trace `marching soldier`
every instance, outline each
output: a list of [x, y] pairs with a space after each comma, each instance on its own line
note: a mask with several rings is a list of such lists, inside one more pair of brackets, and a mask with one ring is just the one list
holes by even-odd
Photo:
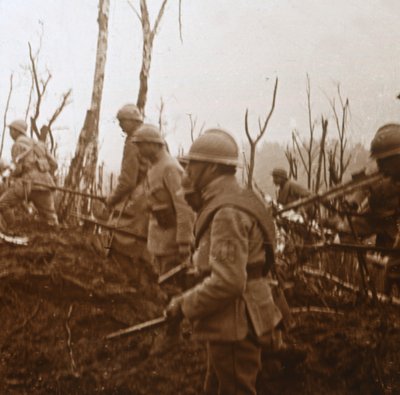
[[149, 281], [148, 276], [152, 277], [150, 264], [151, 258], [146, 247], [148, 226], [148, 213], [146, 209], [146, 198], [144, 190], [144, 182], [149, 162], [140, 155], [138, 148], [131, 141], [143, 123], [143, 118], [138, 108], [133, 104], [126, 104], [116, 113], [119, 124], [126, 137], [124, 145], [121, 169], [116, 188], [105, 202], [108, 207], [113, 210], [110, 221], [110, 225], [124, 230], [124, 233], [116, 231], [110, 232], [106, 247], [110, 253], [110, 258], [114, 260], [126, 274], [129, 279], [141, 285]]
[[12, 160], [14, 169], [11, 174], [14, 179], [12, 185], [0, 196], [0, 214], [3, 215], [8, 210], [14, 207], [25, 200], [32, 202], [38, 211], [39, 215], [50, 225], [58, 225], [58, 218], [55, 210], [54, 197], [54, 193], [51, 188], [55, 185], [52, 175], [57, 168], [57, 163], [54, 157], [50, 153], [43, 142], [33, 140], [26, 135], [27, 131], [27, 123], [23, 120], [15, 120], [9, 126], [11, 136], [14, 141], [11, 152]]
[[137, 145], [141, 155], [149, 161], [151, 165], [148, 171], [146, 183], [150, 213], [148, 236], [148, 249], [154, 257], [156, 267], [160, 276], [189, 258], [193, 239], [193, 213], [180, 192], [183, 170], [179, 162], [168, 153], [165, 147], [165, 143], [157, 128], [153, 125], [145, 124], [137, 132], [132, 140]]
[[124, 147], [120, 173], [117, 186], [111, 195], [107, 198], [106, 203], [108, 207], [113, 207], [130, 195], [140, 181], [144, 178], [147, 168], [146, 164], [141, 162], [137, 148], [130, 142], [136, 132], [143, 122], [143, 118], [137, 107], [133, 104], [126, 104], [118, 111], [117, 116], [120, 126], [126, 137]]
[[266, 279], [267, 265], [272, 264], [274, 240], [274, 227], [269, 209], [250, 191], [244, 190], [238, 185], [235, 174], [239, 159], [239, 149], [233, 137], [222, 129], [210, 129], [205, 132], [193, 143], [187, 156], [188, 161], [187, 172], [193, 186], [201, 194], [202, 204], [195, 226], [195, 238], [196, 250], [193, 257], [194, 263], [203, 277], [203, 281], [180, 296], [173, 298], [166, 310], [167, 317], [174, 321], [187, 317], [193, 324], [193, 337], [207, 342], [208, 359], [205, 386], [205, 394], [224, 394], [229, 395], [256, 394], [256, 379], [261, 367], [261, 342], [267, 339], [281, 320], [281, 313], [274, 304], [270, 288]]
[[[193, 225], [194, 215], [181, 192], [181, 186], [183, 170], [179, 162], [167, 152], [164, 141], [157, 128], [152, 125], [144, 124], [137, 132], [132, 140], [138, 147], [141, 155], [147, 159], [151, 164], [147, 174], [146, 186], [150, 213], [148, 236], [148, 250], [153, 255], [155, 269], [161, 276], [179, 265], [189, 260], [193, 241]], [[155, 339], [150, 354], [160, 354], [167, 351], [177, 344], [180, 338], [179, 321], [167, 327], [165, 334], [161, 332]], [[171, 286], [163, 287], [169, 296], [182, 291], [182, 283], [181, 278], [177, 276]]]

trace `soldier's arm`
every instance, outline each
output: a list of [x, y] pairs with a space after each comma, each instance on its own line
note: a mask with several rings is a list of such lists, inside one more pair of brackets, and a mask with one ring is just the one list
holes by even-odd
[[168, 191], [171, 197], [172, 203], [174, 207], [176, 216], [177, 229], [176, 240], [177, 244], [184, 244], [191, 245], [193, 241], [193, 233], [194, 213], [186, 202], [182, 193], [180, 193], [182, 188], [181, 185], [182, 174], [177, 167], [170, 166], [165, 169], [164, 176], [164, 184]]
[[200, 318], [217, 311], [230, 302], [243, 295], [246, 285], [247, 276], [246, 269], [249, 253], [248, 235], [252, 226], [252, 222], [248, 215], [235, 208], [227, 207], [219, 210], [214, 216], [211, 227], [211, 241], [209, 257], [209, 261], [211, 268], [211, 275], [200, 284], [185, 293], [182, 298], [182, 308], [184, 315], [190, 319], [195, 319]]
[[21, 145], [17, 143], [14, 143], [11, 150], [11, 156], [13, 164], [14, 164], [14, 168], [11, 175], [16, 177], [20, 175], [22, 172], [22, 164], [17, 162], [20, 155], [24, 153], [26, 149]]
[[138, 177], [139, 171], [139, 164], [137, 148], [127, 139], [124, 146], [123, 157], [121, 165], [121, 169], [116, 188], [108, 199], [108, 204], [113, 206], [121, 201], [133, 191], [137, 184]]
[[291, 184], [291, 189], [292, 195], [299, 196], [297, 197], [302, 198], [307, 197], [311, 195], [311, 193], [310, 191], [299, 184], [295, 182], [294, 182], [292, 183]]
[[58, 166], [58, 164], [56, 160], [53, 155], [52, 155], [47, 147], [45, 147], [46, 157], [50, 167], [51, 172], [53, 173], [57, 170]]

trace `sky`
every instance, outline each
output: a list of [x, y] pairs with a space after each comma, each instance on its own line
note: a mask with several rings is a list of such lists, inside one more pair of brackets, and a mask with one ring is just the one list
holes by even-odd
[[[322, 114], [329, 119], [329, 137], [337, 136], [328, 100], [335, 97], [338, 83], [343, 97], [350, 100], [350, 139], [368, 144], [378, 127], [389, 122], [399, 122], [400, 102], [396, 97], [400, 92], [400, 33], [398, 22], [400, 1], [394, 0], [182, 0], [182, 43], [179, 36], [178, 0], [169, 0], [154, 45], [146, 110], [147, 122], [158, 123], [160, 101], [164, 101], [164, 116], [167, 139], [174, 153], [181, 145], [186, 151], [190, 145], [190, 113], [197, 122], [197, 129], [218, 126], [230, 131], [240, 143], [245, 142], [244, 127], [244, 113], [249, 108], [250, 129], [254, 135], [258, 130], [257, 117], [264, 118], [270, 107], [275, 77], [279, 78], [276, 106], [263, 141], [288, 142], [293, 128], [307, 137], [308, 124], [306, 88], [306, 74], [310, 76], [313, 119], [319, 120]], [[13, 73], [13, 90], [7, 121], [25, 116], [30, 86], [28, 42], [37, 49], [42, 36], [38, 70], [44, 76], [48, 69], [52, 74], [39, 123], [44, 123], [58, 105], [62, 93], [72, 88], [72, 101], [56, 122], [54, 135], [59, 144], [60, 160], [69, 158], [73, 153], [91, 98], [98, 31], [97, 18], [97, 0], [0, 0], [0, 116], [3, 120], [11, 73]], [[123, 141], [115, 116], [121, 105], [136, 101], [141, 61], [142, 32], [139, 21], [126, 0], [110, 0], [109, 38], [100, 124], [100, 158], [113, 170], [119, 170]], [[162, 0], [148, 0], [153, 22]], [[9, 156], [10, 138], [7, 132], [4, 156]], [[138, 0], [129, 0], [139, 9]]]

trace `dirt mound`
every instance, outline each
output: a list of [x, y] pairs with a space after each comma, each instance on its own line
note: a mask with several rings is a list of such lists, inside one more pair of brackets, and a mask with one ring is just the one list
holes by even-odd
[[[185, 339], [173, 350], [157, 357], [148, 355], [157, 332], [152, 331], [105, 340], [105, 336], [112, 332], [159, 316], [167, 302], [166, 294], [156, 286], [141, 287], [134, 283], [109, 260], [96, 254], [79, 229], [58, 231], [25, 224], [25, 230], [30, 239], [27, 247], [2, 244], [0, 248], [0, 312], [2, 327], [0, 334], [1, 359], [0, 366], [0, 393], [15, 394], [95, 394], [200, 394], [205, 371], [205, 350], [202, 344]], [[320, 313], [304, 312], [295, 315], [297, 326], [285, 337], [288, 346], [302, 352], [289, 351], [273, 356], [266, 351], [263, 356], [264, 368], [258, 382], [259, 394], [290, 394], [297, 393], [320, 394], [391, 394], [400, 393], [399, 353], [400, 343], [400, 325], [399, 310], [393, 307], [375, 308], [360, 304], [352, 295], [333, 296], [327, 285], [325, 296], [321, 287], [310, 280], [308, 284], [298, 281], [290, 297], [292, 306], [322, 306], [326, 303], [335, 309]]]

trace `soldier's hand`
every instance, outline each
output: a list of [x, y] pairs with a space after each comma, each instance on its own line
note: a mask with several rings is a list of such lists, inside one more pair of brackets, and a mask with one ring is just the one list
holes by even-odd
[[182, 304], [183, 300], [181, 296], [177, 297], [173, 297], [166, 309], [165, 308], [164, 315], [166, 316], [168, 320], [173, 321], [181, 321], [184, 317], [184, 315], [182, 309]]

